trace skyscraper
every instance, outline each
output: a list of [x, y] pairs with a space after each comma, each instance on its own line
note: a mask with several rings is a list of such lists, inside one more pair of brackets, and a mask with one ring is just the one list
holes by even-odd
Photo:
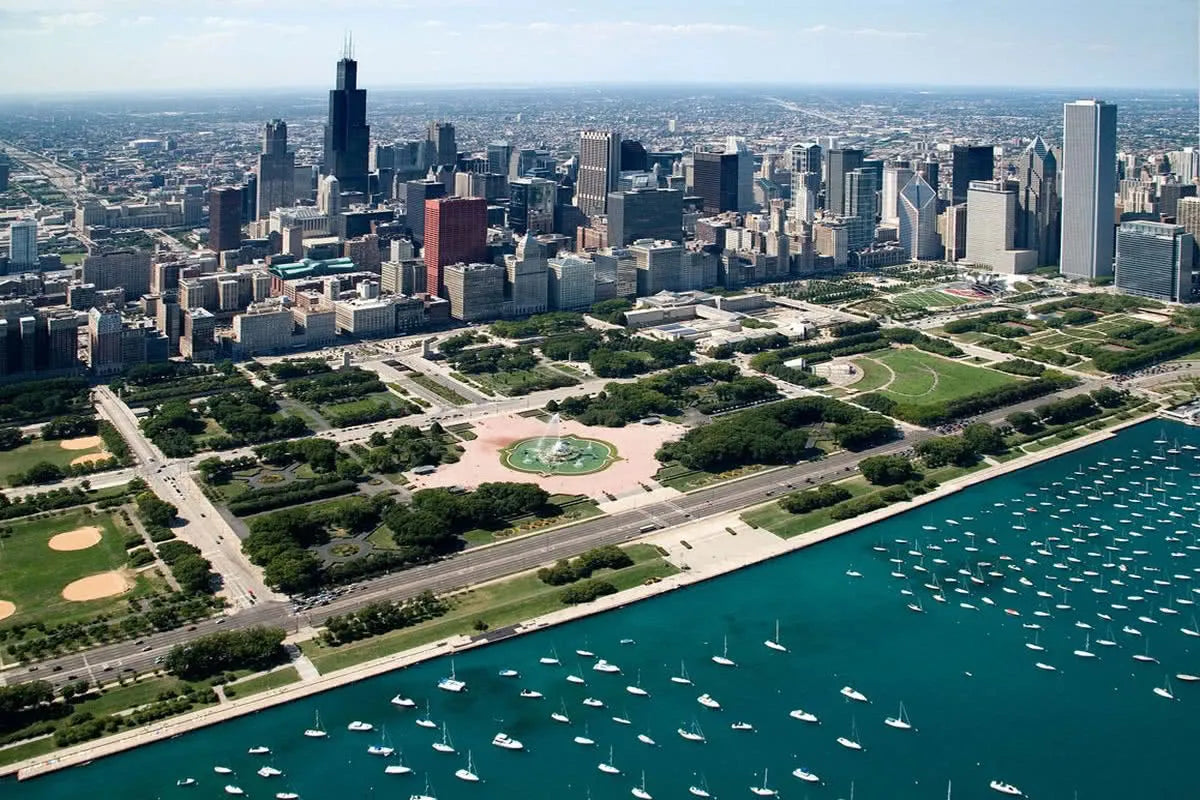
[[470, 264], [483, 261], [486, 257], [487, 201], [482, 198], [444, 197], [425, 201], [424, 244], [424, 258], [427, 272], [426, 285], [429, 293], [444, 296], [445, 290], [444, 270], [446, 266], [459, 263]]
[[647, 151], [639, 140], [622, 140], [620, 146], [620, 171], [646, 171], [648, 167]]
[[739, 153], [731, 152], [727, 148], [719, 149], [709, 146], [699, 146], [693, 154], [693, 190], [696, 195], [703, 198], [702, 211], [707, 214], [714, 214], [726, 211], [737, 211], [739, 207], [741, 178]]
[[9, 228], [10, 238], [9, 256], [10, 260], [10, 267], [21, 269], [37, 267], [38, 261], [38, 250], [37, 246], [38, 224], [34, 218], [23, 218], [11, 223]]
[[509, 182], [509, 201], [508, 222], [514, 233], [521, 234], [528, 232], [535, 234], [552, 233], [554, 225], [554, 210], [557, 200], [558, 184], [545, 178], [529, 178], [519, 178]]
[[218, 254], [228, 250], [239, 249], [241, 241], [242, 190], [237, 187], [219, 187], [210, 190], [208, 195], [209, 213], [209, 248]]
[[882, 183], [880, 216], [882, 224], [891, 226], [898, 225], [902, 212], [900, 208], [900, 193], [914, 176], [914, 171], [907, 166], [889, 165], [884, 168]]
[[264, 126], [262, 141], [262, 151], [258, 157], [257, 170], [257, 187], [256, 218], [260, 219], [265, 218], [276, 208], [293, 206], [295, 199], [294, 189], [295, 159], [294, 153], [288, 150], [286, 122], [279, 119], [273, 119]]
[[610, 246], [620, 248], [640, 239], [652, 239], [674, 241], [682, 241], [683, 213], [683, 194], [682, 190], [649, 187], [611, 193], [608, 200], [608, 239]]
[[920, 260], [935, 259], [941, 256], [942, 250], [937, 232], [937, 195], [931, 186], [919, 176], [912, 176], [900, 191], [898, 200], [899, 208], [898, 219], [900, 243], [912, 259]]
[[1018, 201], [1017, 246], [1038, 252], [1038, 265], [1043, 266], [1057, 263], [1059, 236], [1058, 232], [1059, 214], [1057, 163], [1055, 156], [1038, 135], [1017, 160]]
[[620, 167], [620, 135], [614, 131], [583, 130], [580, 135], [580, 152], [578, 176], [576, 187], [575, 203], [582, 213], [588, 216], [606, 213], [607, 193], [616, 190]]
[[509, 170], [509, 164], [513, 150], [510, 142], [501, 140], [489, 143], [486, 149], [489, 173], [507, 175]]
[[457, 162], [456, 127], [451, 123], [436, 120], [429, 122], [427, 130], [427, 140], [431, 143], [436, 156], [436, 164], [450, 166]]
[[862, 166], [864, 157], [864, 151], [860, 149], [839, 149], [829, 149], [826, 184], [826, 209], [836, 215], [848, 214], [845, 203], [845, 188], [846, 174]]
[[876, 192], [878, 187], [874, 170], [862, 167], [846, 172], [844, 188], [845, 219], [850, 222], [848, 247], [852, 250], [858, 250], [869, 246], [874, 239], [875, 227], [878, 204]]
[[1064, 132], [1060, 269], [1066, 276], [1093, 279], [1112, 275], [1114, 252], [1114, 199], [1116, 188], [1116, 105], [1096, 100], [1081, 100], [1064, 104]]
[[966, 146], [956, 145], [952, 147], [951, 174], [952, 204], [967, 202], [967, 195], [971, 181], [990, 181], [994, 176], [994, 147], [989, 145], [985, 146]]
[[791, 198], [794, 217], [805, 222], [811, 222], [815, 214], [821, 181], [821, 165], [822, 155], [820, 146], [814, 143], [796, 143], [791, 148]]
[[323, 174], [336, 176], [339, 181], [342, 191], [368, 193], [369, 130], [366, 120], [366, 90], [357, 88], [357, 63], [347, 50], [337, 66], [336, 88], [329, 91], [329, 108], [324, 140]]
[[426, 178], [418, 180], [409, 181], [404, 184], [403, 197], [405, 201], [407, 225], [411, 231], [414, 242], [419, 245], [424, 241], [425, 219], [425, 204], [427, 200], [443, 197], [446, 193], [446, 186], [438, 180]]
[[1192, 235], [1181, 226], [1161, 223], [1136, 221], [1122, 223], [1116, 233], [1116, 262], [1115, 285], [1120, 291], [1170, 302], [1189, 302], [1195, 299], [1194, 294], [1196, 290], [1194, 257], [1195, 243]]
[[973, 181], [968, 188], [966, 238], [966, 259], [976, 265], [989, 267], [997, 272], [1010, 273], [1025, 273], [1036, 267], [1036, 252], [1016, 248], [1017, 218], [1017, 182], [1008, 180]]

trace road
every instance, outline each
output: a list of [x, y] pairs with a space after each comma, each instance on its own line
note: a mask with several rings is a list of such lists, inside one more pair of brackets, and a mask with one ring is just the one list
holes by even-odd
[[178, 538], [197, 547], [224, 581], [220, 595], [226, 598], [234, 611], [250, 607], [260, 600], [285, 599], [272, 592], [263, 582], [260, 571], [249, 562], [241, 551], [240, 540], [197, 485], [187, 460], [167, 460], [158, 449], [142, 435], [137, 419], [106, 385], [95, 390], [98, 409], [118, 430], [128, 443], [141, 467], [139, 474], [159, 497], [175, 504], [180, 510], [180, 521], [172, 528]]

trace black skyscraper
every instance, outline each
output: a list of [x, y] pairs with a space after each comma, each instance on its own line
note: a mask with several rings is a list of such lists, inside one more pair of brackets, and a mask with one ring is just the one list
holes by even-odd
[[959, 204], [967, 201], [967, 192], [971, 181], [993, 180], [994, 176], [994, 146], [966, 146], [954, 145], [952, 151], [951, 174], [952, 204]]
[[368, 192], [368, 162], [369, 128], [366, 122], [366, 90], [357, 88], [357, 62], [347, 53], [338, 63], [336, 88], [330, 91], [328, 121], [325, 130], [323, 173], [337, 177], [342, 192]]
[[862, 149], [829, 149], [828, 154], [826, 181], [826, 208], [835, 215], [842, 215], [848, 213], [845, 207], [845, 178], [848, 173], [863, 166], [864, 154]]

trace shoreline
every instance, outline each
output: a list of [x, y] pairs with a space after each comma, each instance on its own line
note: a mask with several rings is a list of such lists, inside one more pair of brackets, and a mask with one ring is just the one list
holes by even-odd
[[[1157, 417], [1156, 413], [1147, 413], [1107, 428], [955, 478], [929, 493], [786, 539], [760, 529], [751, 529], [739, 516], [757, 505], [708, 517], [631, 540], [657, 545], [667, 551], [667, 560], [681, 567], [681, 571], [654, 584], [642, 585], [582, 605], [565, 607], [517, 625], [504, 639], [534, 632], [626, 606], [710, 580], [837, 537], [941, 499], [975, 485], [1114, 438], [1121, 431]], [[0, 779], [16, 773], [19, 782], [166, 739], [440, 657], [481, 647], [502, 639], [461, 635], [447, 640], [365, 662], [326, 675], [191, 712], [139, 730], [128, 731], [0, 767]], [[725, 552], [732, 538], [726, 527], [739, 528], [736, 552]], [[753, 539], [750, 549], [744, 548], [747, 539]]]

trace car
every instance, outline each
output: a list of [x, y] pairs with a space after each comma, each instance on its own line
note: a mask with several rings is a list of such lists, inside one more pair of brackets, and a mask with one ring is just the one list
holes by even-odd
[[143, 647], [141, 651], [144, 652], [149, 652], [153, 650], [152, 646], [146, 645], [148, 646]]
[[154, 663], [159, 664], [163, 663], [164, 659], [164, 657], [163, 656], [159, 656], [154, 659]]
[[60, 665], [54, 665], [52, 668], [52, 672], [58, 672], [62, 671], [62, 666]]
[[225, 620], [225, 618], [221, 618], [217, 620], [216, 619], [215, 625], [220, 625], [224, 624]]
[[195, 631], [196, 629], [196, 625], [191, 625], [186, 628], [187, 631]]

